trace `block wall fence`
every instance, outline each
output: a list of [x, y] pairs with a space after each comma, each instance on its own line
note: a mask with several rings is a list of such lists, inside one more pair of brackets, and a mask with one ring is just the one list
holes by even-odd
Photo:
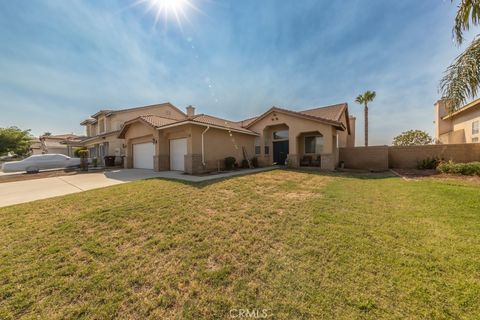
[[355, 169], [378, 170], [386, 170], [389, 168], [400, 168], [411, 169], [416, 168], [417, 162], [429, 158], [436, 158], [448, 161], [449, 160], [460, 163], [476, 161], [480, 161], [480, 143], [468, 143], [466, 144], [445, 144], [418, 146], [379, 146], [365, 147], [339, 148], [339, 161], [343, 161], [346, 168]]

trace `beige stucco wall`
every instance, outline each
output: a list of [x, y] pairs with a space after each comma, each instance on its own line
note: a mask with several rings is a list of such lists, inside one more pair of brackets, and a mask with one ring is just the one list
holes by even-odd
[[[324, 136], [324, 143], [322, 155], [322, 168], [331, 170], [335, 168], [337, 160], [336, 149], [336, 139], [337, 131], [333, 126], [302, 118], [274, 111], [253, 125], [250, 129], [260, 134], [260, 139], [261, 153], [259, 156], [260, 163], [263, 165], [269, 165], [273, 163], [273, 132], [283, 127], [288, 127], [289, 135], [289, 154], [288, 158], [291, 162], [293, 166], [298, 166], [300, 157], [302, 156], [303, 141], [299, 138], [302, 133], [310, 132], [308, 133], [318, 132]], [[264, 154], [265, 146], [269, 146], [269, 155]]]
[[187, 138], [187, 153], [185, 161], [186, 171], [190, 173], [194, 173], [217, 170], [218, 166], [224, 168], [224, 158], [230, 156], [235, 157], [240, 164], [243, 157], [242, 147], [246, 148], [249, 157], [253, 157], [254, 147], [254, 136], [233, 132], [231, 137], [227, 130], [222, 130], [214, 128], [210, 128], [204, 135], [204, 141], [205, 167], [202, 162], [202, 132], [208, 127], [189, 124], [165, 129], [161, 130], [157, 130], [150, 126], [142, 122], [137, 122], [130, 125], [125, 135], [125, 139], [127, 146], [126, 168], [131, 168], [133, 164], [133, 160], [132, 153], [133, 149], [132, 145], [136, 143], [142, 143], [156, 140], [156, 152], [154, 160], [154, 166], [155, 170], [170, 170], [170, 140], [174, 139]]
[[[350, 133], [349, 135], [348, 130], [342, 131], [337, 131], [338, 135], [338, 147], [354, 147], [355, 145], [355, 135], [356, 118], [351, 116], [348, 119], [349, 124], [350, 128]], [[346, 113], [344, 112], [341, 117], [341, 121], [346, 125], [347, 121]]]
[[110, 135], [100, 136], [96, 138], [83, 143], [81, 144], [85, 147], [89, 149], [94, 147], [97, 145], [103, 144], [108, 142], [108, 146], [107, 155], [116, 156], [124, 156], [125, 154], [125, 150], [123, 147], [124, 141], [123, 139], [119, 139], [114, 135]]
[[166, 104], [167, 105], [154, 106], [150, 106], [150, 107], [132, 110], [115, 113], [107, 117], [100, 115], [97, 120], [95, 124], [86, 126], [86, 136], [94, 136], [102, 133], [99, 128], [99, 122], [105, 120], [105, 132], [108, 132], [120, 130], [122, 126], [125, 122], [139, 117], [143, 115], [154, 115], [166, 117], [176, 119], [184, 119], [185, 115], [170, 105]]
[[[213, 170], [224, 167], [224, 159], [230, 156], [235, 157], [238, 163], [241, 164], [241, 162], [244, 158], [243, 153], [243, 148], [244, 146], [249, 159], [254, 156], [254, 146], [255, 136], [236, 132], [231, 132], [224, 130], [214, 128], [210, 128], [204, 135], [204, 153], [206, 169], [209, 170]], [[206, 127], [191, 125], [193, 145], [192, 154], [202, 154], [201, 145], [201, 137]]]
[[111, 115], [112, 116], [107, 117], [107, 130], [110, 131], [120, 130], [122, 125], [127, 121], [131, 120], [143, 115], [154, 115], [159, 116], [176, 119], [182, 119], [186, 117], [176, 109], [167, 104], [163, 106], [154, 106], [147, 108], [143, 108], [139, 110], [134, 110], [116, 113]]

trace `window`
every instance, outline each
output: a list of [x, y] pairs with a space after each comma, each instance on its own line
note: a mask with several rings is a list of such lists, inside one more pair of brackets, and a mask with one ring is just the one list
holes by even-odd
[[99, 132], [101, 133], [105, 132], [105, 119], [103, 119], [99, 121]]
[[288, 130], [280, 130], [282, 131], [277, 131], [273, 132], [273, 139], [276, 140], [288, 139]]
[[478, 120], [473, 122], [472, 123], [472, 135], [479, 134], [480, 130], [480, 121]]
[[255, 137], [255, 154], [258, 155], [261, 153], [260, 140], [261, 139], [257, 137], [256, 139]]
[[473, 139], [472, 137], [472, 143], [478, 143], [479, 142], [479, 138], [478, 137], [474, 137]]
[[305, 139], [305, 153], [315, 154], [322, 153], [323, 149], [323, 136], [306, 136]]
[[267, 155], [269, 154], [269, 146], [265, 146], [264, 149], [264, 154]]

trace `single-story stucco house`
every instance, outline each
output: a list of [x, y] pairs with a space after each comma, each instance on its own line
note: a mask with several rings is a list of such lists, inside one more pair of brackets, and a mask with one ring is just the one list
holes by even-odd
[[74, 156], [74, 146], [82, 141], [83, 137], [73, 134], [62, 134], [58, 135], [43, 135], [30, 141], [30, 150], [31, 154], [35, 155], [40, 154], [63, 154], [72, 157]]
[[[257, 157], [260, 165], [287, 164], [292, 167], [305, 166], [314, 166], [332, 171], [338, 164], [338, 147], [353, 147], [355, 139], [355, 117], [349, 116], [347, 103], [339, 104], [300, 111], [294, 111], [276, 107], [272, 107], [259, 116], [240, 121], [231, 121], [204, 114], [195, 114], [195, 108], [188, 106], [185, 114], [168, 102], [158, 105], [127, 110], [142, 114], [127, 120], [114, 128], [103, 123], [104, 133], [93, 137], [87, 138], [86, 142], [97, 140], [100, 144], [111, 136], [119, 140], [116, 144], [120, 145], [118, 153], [125, 156], [124, 164], [126, 168], [148, 168], [156, 170], [177, 170], [195, 174], [222, 169], [225, 157], [234, 156], [239, 163], [242, 159]], [[120, 111], [102, 111], [81, 124], [95, 125]], [[108, 131], [113, 129], [117, 131], [109, 136]]]

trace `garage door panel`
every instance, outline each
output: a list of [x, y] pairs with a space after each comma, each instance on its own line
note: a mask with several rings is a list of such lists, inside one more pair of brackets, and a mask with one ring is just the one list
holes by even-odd
[[133, 144], [133, 167], [143, 169], [154, 169], [154, 161], [155, 147], [153, 143], [143, 143], [139, 144]]
[[170, 168], [171, 170], [180, 171], [184, 171], [185, 169], [185, 156], [187, 153], [187, 141], [186, 137], [181, 139], [174, 139], [170, 140]]

